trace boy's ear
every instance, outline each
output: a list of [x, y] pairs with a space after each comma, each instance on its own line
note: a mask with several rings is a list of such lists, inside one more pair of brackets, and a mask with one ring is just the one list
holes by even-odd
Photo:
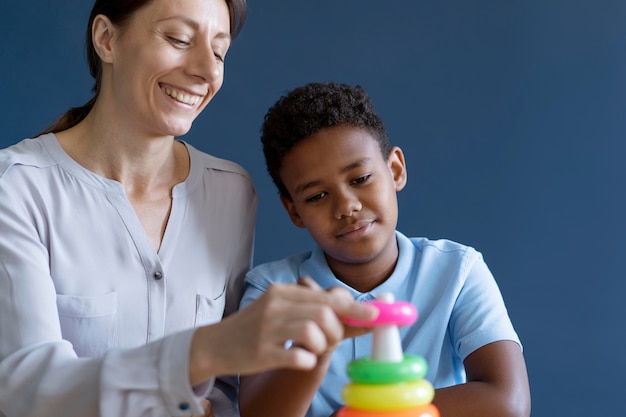
[[108, 17], [103, 15], [97, 15], [94, 19], [92, 26], [92, 40], [94, 48], [102, 61], [106, 63], [111, 63], [113, 56], [112, 50], [113, 44], [113, 36], [115, 28], [114, 26]]
[[402, 190], [406, 184], [407, 180], [407, 174], [405, 160], [403, 152], [400, 147], [394, 146], [391, 151], [388, 157], [387, 162], [389, 168], [392, 175], [395, 186], [396, 192], [398, 192]]
[[301, 228], [305, 228], [304, 224], [302, 221], [292, 200], [281, 195], [280, 198], [281, 202], [288, 213], [291, 220], [294, 225]]

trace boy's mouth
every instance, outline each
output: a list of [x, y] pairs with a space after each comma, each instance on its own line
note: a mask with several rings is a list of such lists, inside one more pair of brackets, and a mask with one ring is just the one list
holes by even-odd
[[362, 220], [344, 227], [337, 235], [337, 237], [345, 239], [356, 239], [361, 237], [368, 233], [372, 226], [375, 221], [369, 220], [364, 221]]

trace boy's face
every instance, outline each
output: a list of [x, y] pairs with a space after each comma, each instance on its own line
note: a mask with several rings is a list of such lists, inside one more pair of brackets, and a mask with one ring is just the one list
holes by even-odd
[[293, 200], [281, 199], [295, 225], [306, 229], [325, 252], [330, 267], [336, 272], [350, 265], [371, 262], [394, 265], [397, 258], [397, 246], [395, 236], [398, 214], [396, 192], [401, 190], [406, 182], [406, 172], [403, 153], [395, 146], [386, 161], [382, 155], [378, 143], [367, 130], [348, 125], [340, 125], [325, 129], [297, 144], [283, 159], [280, 176]]

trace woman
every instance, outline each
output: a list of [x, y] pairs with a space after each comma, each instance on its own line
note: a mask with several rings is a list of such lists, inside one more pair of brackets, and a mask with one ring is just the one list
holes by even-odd
[[[245, 18], [244, 0], [97, 0], [89, 18], [87, 47], [91, 73], [95, 77], [94, 98], [83, 107], [71, 110], [42, 136], [23, 141], [0, 152], [0, 394], [0, 416], [123, 416], [234, 415], [234, 387], [215, 377], [258, 372], [276, 367], [311, 369], [319, 356], [345, 336], [338, 316], [368, 317], [373, 313], [340, 290], [323, 291], [308, 285], [278, 286], [243, 311], [234, 314], [241, 292], [241, 279], [251, 264], [257, 199], [251, 179], [239, 165], [207, 155], [178, 139], [222, 86], [225, 55]], [[285, 340], [293, 340], [293, 348], [285, 350]]]

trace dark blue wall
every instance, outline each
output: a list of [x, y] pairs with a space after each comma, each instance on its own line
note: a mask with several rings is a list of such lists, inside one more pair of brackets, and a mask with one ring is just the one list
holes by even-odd
[[[258, 136], [264, 111], [285, 91], [304, 82], [333, 80], [361, 84], [370, 92], [386, 123], [392, 140], [404, 149], [408, 160], [409, 184], [399, 195], [401, 208], [399, 229], [410, 235], [450, 238], [479, 248], [495, 274], [524, 345], [531, 381], [534, 417], [626, 415], [622, 378], [625, 372], [626, 318], [624, 255], [626, 251], [626, 198], [623, 184], [626, 177], [626, 117], [620, 116], [626, 107], [626, 3], [622, 0], [431, 1], [333, 0], [300, 1], [266, 0], [250, 2], [248, 24], [228, 54], [225, 86], [185, 138], [202, 150], [240, 162], [254, 176], [260, 197], [256, 262], [270, 260], [310, 246], [307, 234], [292, 226], [283, 212], [264, 167]], [[68, 107], [81, 104], [89, 98], [91, 83], [83, 55], [84, 26], [91, 2], [85, 0], [35, 1], [0, 4], [2, 113], [1, 147], [36, 133]]]

